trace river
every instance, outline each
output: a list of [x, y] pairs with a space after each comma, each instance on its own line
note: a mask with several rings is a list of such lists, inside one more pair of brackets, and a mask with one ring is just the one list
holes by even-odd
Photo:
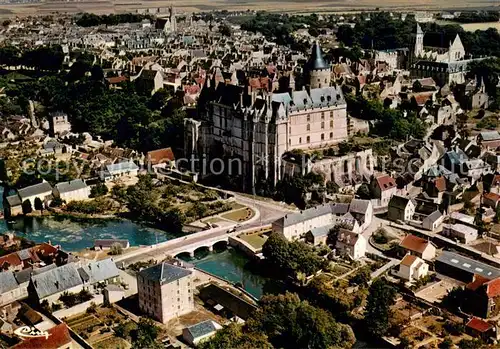
[[[38, 243], [50, 241], [53, 245], [60, 245], [65, 250], [69, 252], [79, 251], [94, 246], [94, 240], [106, 238], [127, 239], [131, 246], [150, 245], [177, 237], [164, 231], [155, 229], [127, 220], [104, 220], [78, 221], [67, 218], [61, 218], [46, 216], [44, 217], [18, 217], [7, 223], [4, 219], [0, 220], [0, 234], [10, 232]], [[212, 253], [191, 261], [199, 268], [234, 283], [241, 283], [246, 290], [259, 299], [267, 288], [272, 288], [273, 284], [270, 280], [251, 272], [247, 267], [249, 259], [243, 254], [233, 249]], [[4, 188], [0, 187], [0, 198]], [[0, 210], [4, 208], [0, 199]]]

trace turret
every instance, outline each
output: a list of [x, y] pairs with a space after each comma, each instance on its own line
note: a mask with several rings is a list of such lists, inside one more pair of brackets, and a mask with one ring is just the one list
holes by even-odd
[[320, 46], [318, 42], [316, 41], [312, 48], [311, 56], [306, 64], [305, 68], [308, 79], [308, 84], [311, 89], [317, 88], [326, 87], [330, 86], [331, 80], [331, 69], [329, 64], [325, 60]]

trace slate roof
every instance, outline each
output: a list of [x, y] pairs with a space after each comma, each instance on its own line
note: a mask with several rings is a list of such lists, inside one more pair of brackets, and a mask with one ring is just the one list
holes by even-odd
[[283, 226], [284, 227], [292, 226], [298, 223], [328, 214], [333, 213], [333, 208], [336, 204], [325, 204], [314, 207], [298, 212], [285, 215], [284, 217], [280, 219]]
[[329, 231], [334, 227], [330, 225], [326, 225], [328, 226], [317, 227], [310, 230], [311, 234], [315, 237], [322, 237], [328, 235]]
[[50, 193], [52, 192], [52, 188], [50, 184], [47, 182], [44, 182], [37, 184], [23, 188], [18, 190], [18, 195], [19, 195], [21, 199], [37, 195], [45, 194]]
[[490, 280], [496, 278], [500, 277], [500, 270], [484, 263], [476, 261], [467, 257], [448, 251], [443, 251], [439, 257], [435, 260], [445, 264], [463, 270], [463, 271], [479, 275]]
[[307, 64], [308, 69], [317, 70], [329, 69], [330, 68], [323, 56], [322, 50], [317, 41], [316, 41], [312, 48], [311, 55]]
[[214, 332], [217, 331], [216, 323], [214, 321], [210, 320], [206, 320], [186, 328], [187, 330], [191, 335], [194, 339], [205, 336]]
[[102, 281], [119, 276], [119, 270], [114, 262], [111, 258], [99, 261], [93, 261], [82, 265], [82, 267], [78, 268], [78, 272], [82, 278], [86, 282], [90, 282], [91, 284]]
[[21, 200], [17, 194], [9, 196], [6, 199], [8, 204], [10, 207], [14, 207], [17, 206], [22, 205], [22, 201]]
[[139, 169], [137, 165], [134, 162], [130, 161], [126, 161], [128, 162], [124, 162], [107, 165], [106, 166], [107, 171], [111, 174], [116, 174], [126, 172], [134, 171]]
[[34, 275], [31, 280], [39, 299], [41, 299], [51, 295], [71, 288], [82, 284], [82, 280], [78, 272], [77, 267], [74, 263], [67, 264], [38, 275]]
[[393, 195], [390, 201], [389, 202], [389, 210], [391, 207], [401, 209], [405, 209], [411, 200], [410, 198], [404, 197], [397, 195]]
[[489, 141], [498, 140], [500, 139], [500, 135], [498, 131], [485, 131], [480, 133], [481, 138], [485, 141]]
[[192, 274], [192, 272], [186, 269], [163, 262], [146, 269], [142, 270], [139, 275], [146, 279], [153, 281], [158, 282], [162, 285], [181, 279], [188, 276]]
[[353, 199], [350, 204], [349, 208], [349, 212], [352, 212], [360, 214], [364, 214], [367, 212], [368, 208], [370, 205], [370, 200]]
[[10, 291], [18, 287], [18, 283], [12, 271], [5, 271], [0, 273], [0, 294]]
[[71, 181], [58, 183], [55, 186], [57, 190], [61, 193], [65, 193], [74, 191], [86, 188], [87, 186], [85, 182], [81, 179], [76, 179]]

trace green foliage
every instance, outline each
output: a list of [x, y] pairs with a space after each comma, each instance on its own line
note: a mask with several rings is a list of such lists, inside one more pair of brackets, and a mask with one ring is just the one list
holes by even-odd
[[367, 287], [369, 282], [371, 279], [371, 270], [369, 266], [366, 266], [362, 267], [358, 270], [355, 273], [349, 280], [349, 284], [352, 285]]
[[69, 308], [81, 303], [88, 301], [93, 298], [89, 291], [85, 289], [83, 289], [78, 293], [73, 293], [65, 291], [59, 298], [58, 300], [63, 303], [65, 307]]
[[484, 343], [479, 339], [463, 339], [458, 342], [458, 348], [461, 349], [480, 349], [484, 347]]
[[372, 197], [369, 185], [365, 183], [363, 183], [358, 189], [356, 193], [357, 196], [361, 199], [370, 200]]
[[277, 233], [273, 233], [264, 244], [262, 251], [267, 260], [278, 268], [286, 271], [288, 275], [296, 276], [299, 272], [308, 275], [312, 275], [324, 267], [325, 261], [315, 253], [313, 249], [308, 245], [300, 241], [289, 242], [282, 234]]
[[452, 340], [448, 335], [440, 344], [439, 342], [438, 348], [441, 349], [452, 349], [454, 345]]
[[97, 198], [93, 200], [77, 201], [72, 201], [67, 204], [65, 208], [66, 211], [70, 212], [93, 215], [94, 214], [103, 214], [108, 212], [113, 209], [113, 203], [109, 199], [103, 198]]
[[498, 116], [494, 115], [484, 116], [477, 124], [477, 127], [481, 129], [496, 130], [500, 124], [498, 118]]
[[466, 292], [463, 288], [459, 287], [455, 287], [449, 292], [444, 296], [441, 302], [443, 306], [453, 311], [459, 310], [457, 309], [461, 307]]
[[35, 210], [42, 210], [44, 209], [44, 205], [41, 199], [37, 197], [38, 198], [35, 198], [34, 204]]
[[95, 198], [103, 196], [107, 194], [108, 192], [108, 187], [103, 183], [99, 183], [97, 184], [91, 188], [90, 195], [91, 198]]
[[232, 30], [230, 26], [224, 23], [219, 26], [219, 31], [222, 35], [227, 37], [231, 37], [232, 33]]
[[[404, 22], [398, 17], [391, 17], [388, 12], [379, 12], [370, 14], [370, 21], [366, 21], [364, 16], [358, 16], [354, 21], [356, 25], [354, 29], [347, 25], [343, 25], [338, 28], [337, 37], [338, 41], [345, 45], [351, 47], [357, 45], [368, 50], [372, 48], [379, 50], [408, 47], [408, 43], [413, 42], [416, 29], [416, 22], [414, 16], [407, 16]], [[500, 35], [497, 29], [491, 28], [484, 31], [478, 30], [474, 32], [467, 32], [459, 25], [448, 25], [442, 26], [436, 23], [420, 23], [424, 32], [432, 34], [427, 36], [428, 45], [438, 47], [443, 42], [452, 42], [458, 33], [464, 45], [465, 51], [477, 56], [500, 56]]]
[[25, 200], [22, 204], [22, 208], [23, 214], [28, 214], [32, 212], [33, 210], [31, 202], [29, 200]]
[[111, 245], [109, 253], [111, 255], [119, 255], [123, 253], [123, 249], [121, 244], [119, 243], [115, 243]]
[[268, 341], [265, 335], [257, 332], [253, 332], [245, 331], [242, 325], [232, 323], [217, 332], [215, 336], [208, 341], [204, 341], [196, 347], [200, 349], [225, 349], [229, 348], [234, 349], [272, 349], [273, 347]]
[[470, 23], [493, 22], [499, 22], [500, 18], [500, 13], [497, 11], [466, 11], [459, 13], [461, 14], [457, 16], [452, 20], [461, 23]]
[[136, 14], [130, 13], [117, 14], [103, 15], [98, 15], [90, 13], [83, 13], [76, 21], [77, 26], [88, 27], [102, 25], [116, 25], [122, 23], [135, 23], [140, 22], [145, 19], [152, 19], [147, 15]]
[[323, 189], [324, 179], [323, 175], [314, 172], [310, 172], [304, 176], [300, 175], [286, 176], [276, 184], [275, 200], [284, 201], [288, 203], [293, 203], [298, 207], [304, 209], [306, 204], [305, 199], [305, 194], [319, 188]]
[[354, 344], [355, 338], [351, 328], [349, 326], [337, 323], [333, 318], [331, 314], [322, 309], [313, 306], [305, 301], [301, 301], [296, 294], [287, 293], [275, 296], [264, 296], [260, 302], [261, 306], [249, 320], [249, 327], [252, 331], [266, 334], [274, 347], [279, 348], [301, 348], [320, 349], [336, 347], [341, 348], [351, 347]]
[[150, 319], [144, 318], [142, 316], [138, 324], [137, 329], [132, 339], [132, 346], [135, 348], [161, 348], [160, 344], [156, 342], [159, 332], [160, 328], [154, 324], [154, 322]]
[[390, 321], [391, 311], [390, 307], [395, 303], [396, 291], [385, 279], [377, 279], [370, 285], [369, 292], [367, 299], [367, 304], [365, 310], [365, 323], [367, 331], [371, 336], [375, 337], [384, 335], [390, 327], [389, 319]]
[[115, 335], [121, 338], [128, 339], [131, 335], [131, 333], [137, 330], [137, 325], [136, 323], [132, 321], [127, 321], [129, 322], [120, 322], [114, 329]]

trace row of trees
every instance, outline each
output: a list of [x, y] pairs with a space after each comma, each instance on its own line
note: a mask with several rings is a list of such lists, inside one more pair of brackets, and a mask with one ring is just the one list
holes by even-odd
[[11, 46], [5, 46], [0, 48], [0, 65], [9, 66], [20, 66], [45, 71], [59, 71], [62, 67], [64, 59], [64, 54], [60, 45], [54, 45], [52, 46], [43, 46], [30, 50], [23, 51], [17, 47]]
[[84, 27], [88, 27], [100, 25], [116, 25], [122, 23], [135, 23], [140, 22], [145, 19], [152, 20], [151, 16], [147, 15], [136, 14], [130, 13], [117, 14], [103, 15], [98, 15], [91, 13], [84, 13], [76, 19], [76, 25]]
[[[381, 50], [388, 49], [402, 48], [410, 46], [415, 42], [414, 36], [416, 32], [416, 22], [414, 16], [409, 16], [403, 21], [399, 18], [391, 17], [390, 13], [384, 12], [371, 14], [369, 22], [365, 20], [361, 16], [355, 20], [356, 25], [353, 29], [350, 25], [343, 25], [339, 27], [337, 34], [337, 39], [343, 44], [350, 47], [357, 46], [367, 49], [377, 49]], [[478, 30], [474, 32], [467, 32], [459, 25], [446, 25], [442, 26], [436, 23], [421, 23], [422, 28], [426, 34], [425, 39], [425, 44], [434, 47], [446, 46], [459, 34], [466, 50], [468, 52], [475, 56], [500, 56], [500, 34], [497, 29], [491, 28], [484, 31]]]

